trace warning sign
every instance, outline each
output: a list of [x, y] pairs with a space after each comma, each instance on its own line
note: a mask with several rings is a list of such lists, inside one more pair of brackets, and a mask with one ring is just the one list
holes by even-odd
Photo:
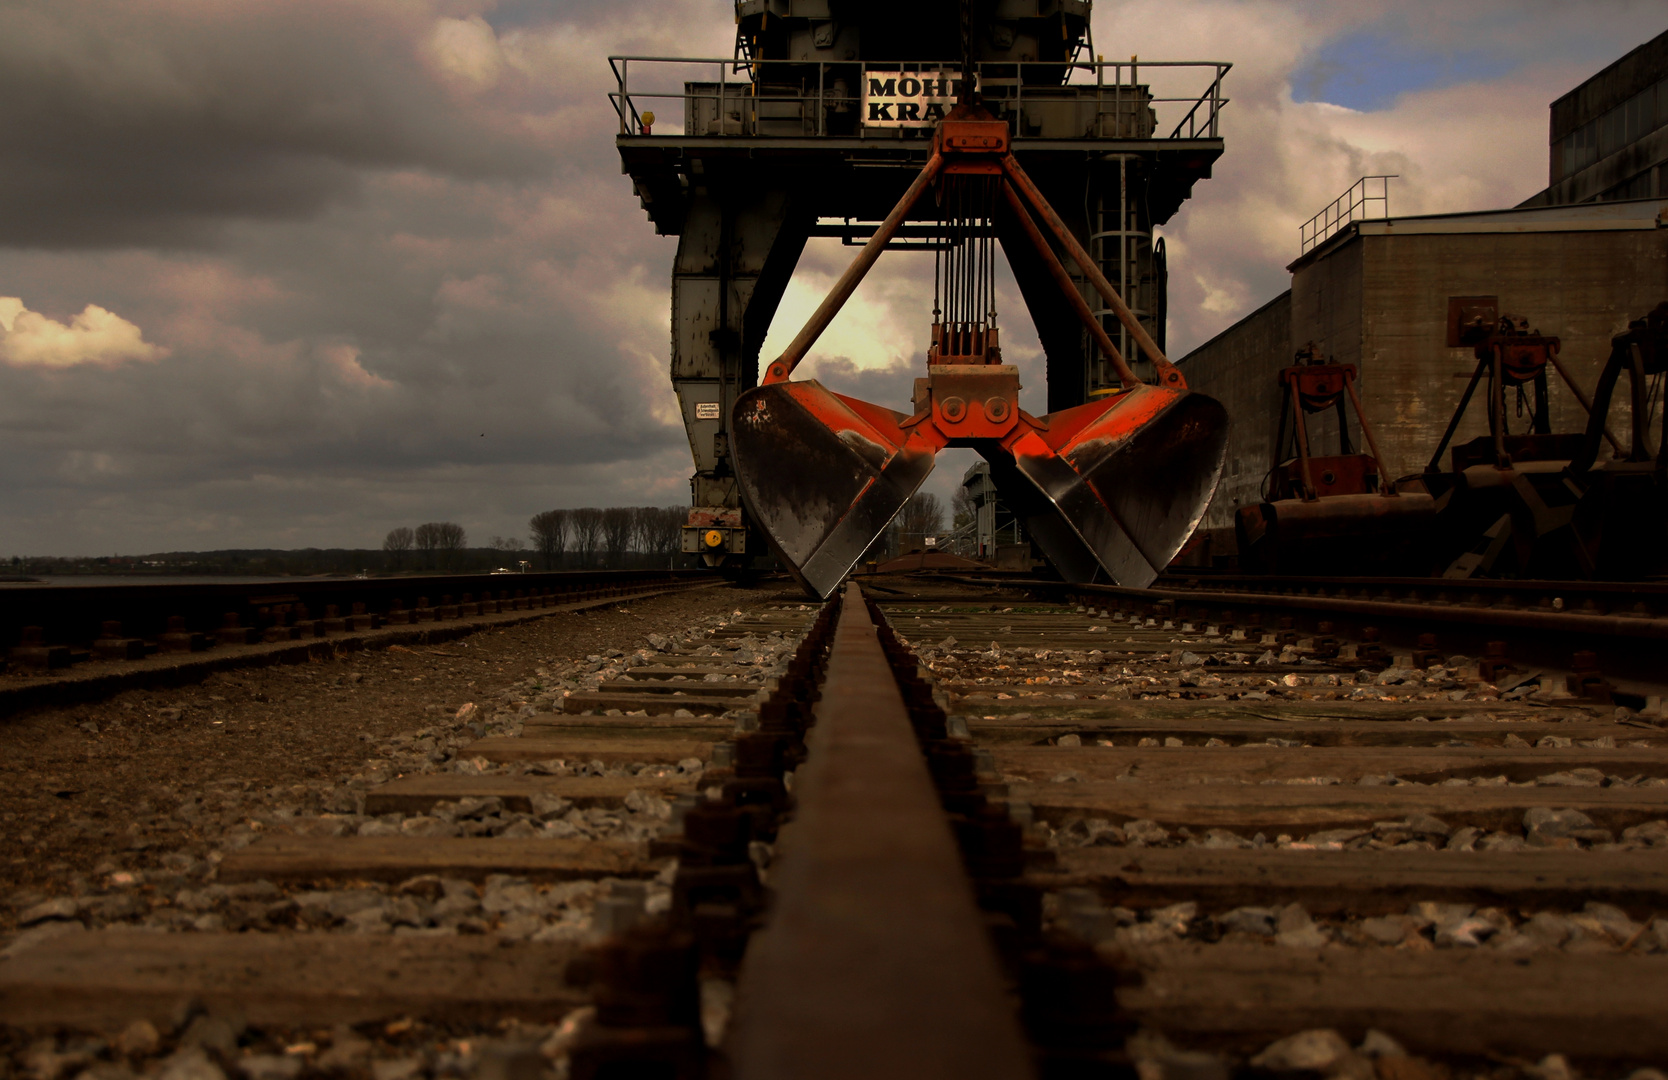
[[720, 418], [720, 404], [715, 402], [698, 402], [695, 406], [695, 419], [700, 420], [716, 420]]
[[959, 98], [963, 81], [960, 71], [893, 72], [870, 69], [864, 77], [861, 104], [865, 127], [930, 128], [944, 118]]

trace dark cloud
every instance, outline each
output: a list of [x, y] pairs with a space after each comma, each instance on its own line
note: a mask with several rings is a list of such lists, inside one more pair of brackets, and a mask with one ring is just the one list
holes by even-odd
[[227, 218], [297, 219], [356, 196], [363, 170], [413, 168], [453, 177], [529, 177], [549, 169], [551, 150], [529, 142], [489, 109], [465, 108], [425, 66], [423, 50], [429, 27], [421, 6], [337, 0], [252, 4], [183, 0], [138, 4], [118, 0], [5, 6], [0, 14], [0, 245], [41, 246], [191, 245], [210, 240]]
[[0, 361], [0, 435], [13, 450], [0, 461], [0, 551], [111, 552], [237, 543], [372, 544], [392, 525], [450, 517], [483, 534], [519, 531], [531, 512], [568, 503], [677, 502], [687, 498], [687, 448], [665, 371], [671, 241], [655, 236], [616, 165], [608, 52], [678, 52], [679, 27], [695, 21], [728, 38], [728, 10], [707, 0], [623, 9], [599, 4], [528, 5], [494, 32], [477, 14], [492, 5], [448, 0], [296, 0], [251, 6], [164, 0], [143, 7], [113, 3], [8, 5], [0, 15], [0, 91], [17, 106], [0, 108], [0, 290], [62, 329], [92, 302], [139, 328], [151, 350], [138, 360], [57, 367]]
[[[75, 321], [93, 304], [140, 331], [147, 348], [56, 366], [7, 360], [0, 349], [0, 553], [102, 553], [231, 546], [375, 545], [390, 526], [457, 519], [475, 536], [517, 533], [538, 509], [687, 500], [688, 452], [668, 381], [669, 268], [676, 240], [656, 236], [620, 173], [607, 94], [609, 53], [728, 55], [730, 0], [0, 0], [0, 297], [20, 297], [39, 327], [74, 337]], [[1399, 106], [1379, 119], [1292, 108], [1288, 78], [1308, 48], [1370, 22], [1385, 6], [1217, 4], [1177, 7], [1163, 0], [1097, 6], [1097, 38], [1108, 53], [1231, 58], [1228, 156], [1171, 228], [1172, 342], [1185, 349], [1283, 288], [1297, 223], [1363, 171], [1418, 172], [1359, 148], [1392, 147], [1426, 172], [1409, 180], [1407, 209], [1454, 209], [1461, 200], [1501, 201], [1544, 156], [1544, 82], [1570, 85], [1584, 72], [1548, 74], [1511, 92], [1531, 104], [1493, 112], [1487, 88]], [[806, 364], [835, 389], [904, 410], [921, 367], [931, 295], [911, 257], [883, 260]], [[1022, 368], [1023, 405], [1039, 412], [1045, 393], [1035, 334], [1009, 280], [1002, 277], [1005, 354]], [[777, 320], [791, 336], [854, 252], [814, 242]], [[928, 488], [946, 496], [972, 457], [948, 451]], [[1557, 36], [1520, 19], [1503, 24], [1509, 34]], [[1517, 143], [1506, 137], [1523, 113], [1535, 122]], [[1542, 42], [1533, 58], [1552, 64], [1558, 49]]]

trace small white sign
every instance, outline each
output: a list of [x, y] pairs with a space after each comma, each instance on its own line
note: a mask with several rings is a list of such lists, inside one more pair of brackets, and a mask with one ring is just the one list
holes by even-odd
[[955, 70], [910, 72], [879, 71], [871, 69], [864, 76], [861, 109], [865, 127], [931, 128], [944, 118], [959, 98], [962, 82], [961, 72]]
[[930, 548], [936, 547], [936, 538], [928, 536], [924, 538], [924, 546]]
[[715, 420], [720, 419], [720, 404], [715, 402], [698, 402], [695, 406], [695, 419], [700, 420]]

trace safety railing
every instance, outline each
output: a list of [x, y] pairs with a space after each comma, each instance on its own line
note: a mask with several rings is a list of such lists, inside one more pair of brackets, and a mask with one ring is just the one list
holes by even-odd
[[[1357, 220], [1380, 220], [1388, 218], [1388, 179], [1397, 178], [1398, 174], [1362, 176], [1341, 196], [1300, 226], [1300, 254], [1306, 253], [1329, 238], [1346, 225]], [[1378, 202], [1381, 212], [1376, 215], [1370, 213], [1370, 205]], [[1377, 182], [1377, 194], [1373, 193], [1372, 182]]]
[[[845, 62], [620, 55], [608, 58], [617, 86], [609, 95], [623, 136], [681, 133], [684, 137], [724, 136], [757, 138], [838, 136], [880, 140], [906, 137], [907, 125], [873, 122], [860, 111], [870, 79], [960, 79], [957, 63], [938, 61]], [[1221, 111], [1229, 99], [1223, 95], [1223, 80], [1232, 65], [1224, 61], [1001, 62], [975, 65], [976, 84], [987, 107], [1014, 124], [1017, 138], [1219, 139]], [[1198, 86], [1195, 75], [1205, 81], [1202, 92], [1170, 93], [1185, 82]]]

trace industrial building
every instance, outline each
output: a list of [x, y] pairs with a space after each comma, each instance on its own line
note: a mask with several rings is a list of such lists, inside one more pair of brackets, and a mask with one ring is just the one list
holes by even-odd
[[1638, 47], [1551, 104], [1548, 187], [1521, 205], [1527, 207], [1668, 196], [1668, 35], [1667, 31]]
[[[1560, 339], [1558, 357], [1579, 386], [1590, 393], [1611, 351], [1612, 338], [1668, 298], [1668, 80], [1668, 32], [1605, 69], [1552, 104], [1549, 188], [1513, 209], [1344, 221], [1304, 236], [1310, 247], [1289, 266], [1292, 287], [1178, 361], [1193, 388], [1222, 400], [1234, 421], [1226, 467], [1195, 552], [1195, 561], [1223, 563], [1235, 553], [1235, 511], [1268, 498], [1265, 482], [1285, 454], [1276, 444], [1284, 393], [1278, 377], [1301, 348], [1356, 368], [1365, 417], [1372, 425], [1391, 480], [1427, 469], [1476, 366], [1472, 347], [1454, 339], [1454, 313], [1473, 304], [1526, 319], [1529, 329]], [[1586, 427], [1586, 411], [1567, 387], [1554, 380], [1549, 395], [1551, 431], [1573, 433]], [[1460, 444], [1489, 432], [1485, 409], [1471, 409], [1452, 439]], [[1626, 432], [1631, 420], [1624, 395], [1611, 403], [1611, 429]], [[1506, 403], [1507, 431], [1528, 431], [1520, 400]], [[1335, 436], [1337, 419], [1327, 414], [1316, 429], [1324, 440]]]

